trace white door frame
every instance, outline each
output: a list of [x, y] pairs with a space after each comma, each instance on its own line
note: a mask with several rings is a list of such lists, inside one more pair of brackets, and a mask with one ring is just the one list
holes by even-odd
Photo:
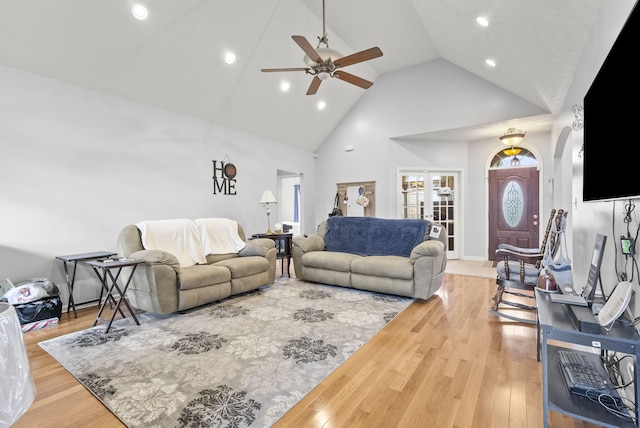
[[[411, 175], [418, 175], [426, 177], [424, 182], [431, 182], [432, 175], [451, 175], [456, 177], [457, 183], [457, 187], [453, 193], [454, 203], [454, 217], [455, 229], [453, 250], [447, 251], [447, 259], [457, 259], [461, 258], [461, 250], [463, 243], [463, 228], [464, 222], [462, 217], [463, 209], [463, 199], [461, 197], [463, 178], [463, 172], [462, 168], [447, 168], [425, 167], [397, 167], [396, 190], [396, 218], [402, 218], [402, 176]], [[425, 212], [430, 213], [424, 216], [433, 222], [433, 208], [431, 198], [425, 198], [428, 202], [428, 206], [425, 206]]]
[[288, 179], [297, 178], [300, 186], [299, 203], [299, 217], [298, 226], [294, 226], [294, 230], [291, 231], [296, 235], [300, 232], [304, 214], [303, 191], [303, 174], [298, 172], [291, 172], [278, 169], [277, 172], [277, 199], [280, 203], [277, 212], [277, 216], [275, 220], [276, 223], [281, 223], [288, 220], [293, 221], [293, 212], [283, 212], [285, 211], [284, 207], [289, 205], [283, 203], [283, 193], [289, 193], [287, 192], [283, 192], [283, 183], [284, 179]]

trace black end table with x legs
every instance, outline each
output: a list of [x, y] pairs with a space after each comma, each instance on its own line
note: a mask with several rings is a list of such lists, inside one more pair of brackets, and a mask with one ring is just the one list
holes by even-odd
[[[63, 262], [69, 297], [67, 307], [67, 314], [71, 310], [73, 310], [74, 318], [77, 318], [76, 305], [74, 301], [73, 294], [76, 274], [77, 264], [79, 262], [84, 262], [113, 256], [117, 253], [109, 251], [100, 251], [96, 252], [59, 256], [55, 257]], [[68, 264], [72, 263], [73, 265], [72, 271], [70, 274]], [[102, 291], [98, 301], [100, 302], [102, 297]], [[82, 304], [94, 302], [92, 301], [80, 303]]]
[[[100, 280], [104, 289], [107, 293], [105, 300], [101, 305], [95, 321], [94, 326], [99, 322], [107, 323], [105, 334], [108, 333], [117, 313], [126, 319], [126, 316], [121, 307], [122, 302], [138, 326], [140, 324], [133, 309], [126, 298], [126, 293], [130, 283], [138, 264], [143, 263], [143, 260], [127, 259], [110, 259], [94, 260], [86, 262], [91, 266]], [[114, 305], [110, 319], [107, 321], [101, 318], [107, 302]], [[131, 267], [128, 278], [122, 280], [123, 285], [122, 287], [117, 283], [124, 267]]]
[[276, 247], [277, 253], [276, 257], [281, 260], [281, 275], [284, 276], [284, 263], [286, 259], [287, 265], [287, 274], [290, 278], [290, 265], [292, 254], [292, 241], [293, 233], [284, 233], [262, 234], [263, 233], [251, 235], [253, 239], [260, 238], [268, 238], [274, 240]]

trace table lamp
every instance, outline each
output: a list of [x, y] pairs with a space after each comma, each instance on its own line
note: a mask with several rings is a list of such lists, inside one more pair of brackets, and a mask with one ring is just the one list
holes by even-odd
[[271, 190], [267, 190], [263, 192], [262, 197], [259, 204], [266, 206], [266, 211], [268, 222], [267, 234], [273, 234], [273, 233], [270, 227], [270, 216], [271, 210], [268, 204], [277, 204], [277, 201]]
[[17, 314], [13, 306], [7, 303], [0, 303], [0, 337], [4, 338], [5, 343], [0, 347], [0, 372], [3, 378], [0, 384], [0, 428], [9, 427], [23, 415], [31, 405], [36, 395], [35, 385], [31, 374], [22, 332]]

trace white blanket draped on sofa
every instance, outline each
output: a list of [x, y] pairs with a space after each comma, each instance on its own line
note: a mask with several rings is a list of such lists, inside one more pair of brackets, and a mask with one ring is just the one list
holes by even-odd
[[164, 250], [174, 255], [178, 260], [182, 268], [199, 264], [206, 264], [206, 254], [224, 254], [237, 253], [245, 247], [245, 243], [238, 234], [238, 223], [234, 220], [223, 218], [202, 218], [197, 220], [179, 219], [144, 221], [135, 224], [140, 229], [142, 241], [146, 249]]
[[162, 250], [173, 254], [178, 260], [181, 267], [186, 267], [198, 264], [202, 264], [206, 263], [206, 258], [200, 241], [198, 229], [193, 221], [189, 219], [170, 219], [166, 220], [143, 221], [136, 224], [141, 233], [142, 242], [146, 249]]
[[245, 247], [245, 243], [238, 234], [238, 223], [234, 220], [223, 218], [201, 218], [194, 221], [199, 231], [202, 244], [205, 254], [223, 254], [236, 253], [240, 251]]

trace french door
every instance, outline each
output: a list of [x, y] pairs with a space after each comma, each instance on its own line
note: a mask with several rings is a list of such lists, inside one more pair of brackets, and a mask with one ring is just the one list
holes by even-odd
[[460, 186], [459, 171], [443, 171], [419, 169], [415, 170], [402, 168], [398, 170], [398, 218], [404, 218], [425, 219], [442, 224], [446, 228], [448, 235], [448, 249], [447, 256], [450, 260], [459, 258], [459, 226], [460, 222], [458, 213], [459, 205], [459, 194]]

